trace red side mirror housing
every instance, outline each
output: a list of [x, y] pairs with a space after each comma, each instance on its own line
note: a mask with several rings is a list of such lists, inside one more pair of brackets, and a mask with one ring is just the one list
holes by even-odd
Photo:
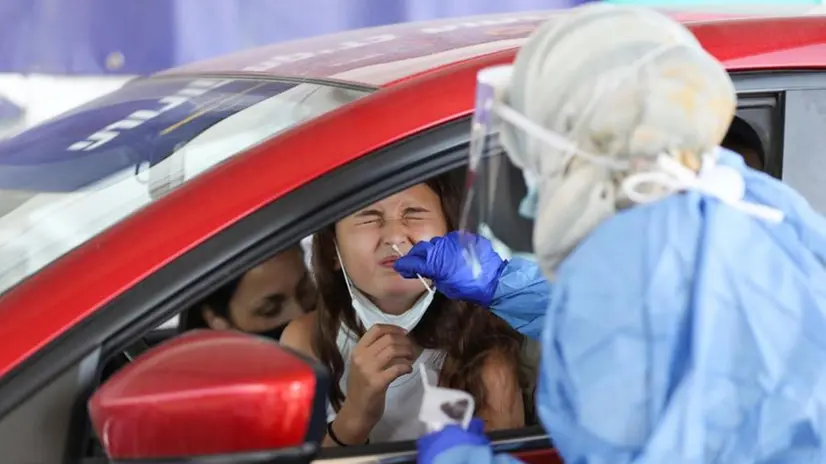
[[92, 423], [109, 458], [113, 460], [140, 460], [226, 456], [230, 462], [245, 462], [248, 454], [251, 462], [310, 462], [320, 448], [326, 429], [326, 398], [329, 382], [327, 371], [319, 364], [272, 341], [231, 331], [195, 330], [172, 339], [148, 351], [134, 362], [116, 373], [94, 393], [88, 404]]

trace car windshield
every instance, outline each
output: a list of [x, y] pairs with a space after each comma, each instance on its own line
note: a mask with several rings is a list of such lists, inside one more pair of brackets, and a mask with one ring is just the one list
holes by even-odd
[[240, 78], [155, 77], [135, 80], [118, 90], [0, 143], [0, 294], [64, 254], [213, 166], [292, 126], [325, 113], [368, 94], [366, 90], [316, 83]]

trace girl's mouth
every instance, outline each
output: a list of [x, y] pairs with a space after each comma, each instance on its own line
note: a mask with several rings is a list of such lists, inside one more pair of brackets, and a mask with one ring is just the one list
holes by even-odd
[[379, 262], [382, 267], [392, 268], [394, 264], [397, 260], [399, 258], [395, 257], [388, 257]]

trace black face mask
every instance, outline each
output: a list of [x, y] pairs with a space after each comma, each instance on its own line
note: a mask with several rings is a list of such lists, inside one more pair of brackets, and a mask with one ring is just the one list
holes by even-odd
[[267, 338], [271, 339], [275, 341], [279, 341], [282, 334], [289, 322], [280, 325], [266, 331], [258, 332], [250, 332], [250, 334]]

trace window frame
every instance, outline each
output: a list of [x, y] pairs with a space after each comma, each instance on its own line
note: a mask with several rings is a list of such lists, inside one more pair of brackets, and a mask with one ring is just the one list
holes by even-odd
[[[8, 429], [10, 433], [0, 434], [0, 449], [20, 442], [20, 437], [32, 429], [18, 424], [19, 417], [44, 417], [43, 399], [63, 398], [66, 411], [58, 417], [48, 416], [57, 429], [51, 443], [38, 436], [38, 446], [47, 448], [53, 445], [59, 448], [65, 462], [77, 462], [82, 456], [88, 421], [85, 404], [95, 384], [103, 359], [126, 348], [130, 343], [186, 308], [186, 301], [193, 301], [321, 227], [351, 213], [375, 200], [415, 184], [429, 177], [464, 165], [470, 136], [470, 117], [446, 123], [369, 154], [334, 171], [261, 208], [167, 265], [106, 305], [23, 363], [0, 381], [0, 430]], [[739, 95], [745, 101], [757, 94], [771, 92], [779, 94], [781, 115], [785, 108], [785, 90], [826, 89], [823, 73], [762, 73], [732, 73]], [[387, 455], [416, 456], [413, 441], [325, 451], [320, 459], [333, 459], [349, 456]], [[498, 442], [509, 449], [522, 443], [545, 450], [550, 445], [546, 436], [537, 438], [536, 431], [529, 428], [504, 433]], [[783, 141], [782, 125], [772, 138]], [[785, 145], [781, 145], [783, 158], [787, 156]]]

